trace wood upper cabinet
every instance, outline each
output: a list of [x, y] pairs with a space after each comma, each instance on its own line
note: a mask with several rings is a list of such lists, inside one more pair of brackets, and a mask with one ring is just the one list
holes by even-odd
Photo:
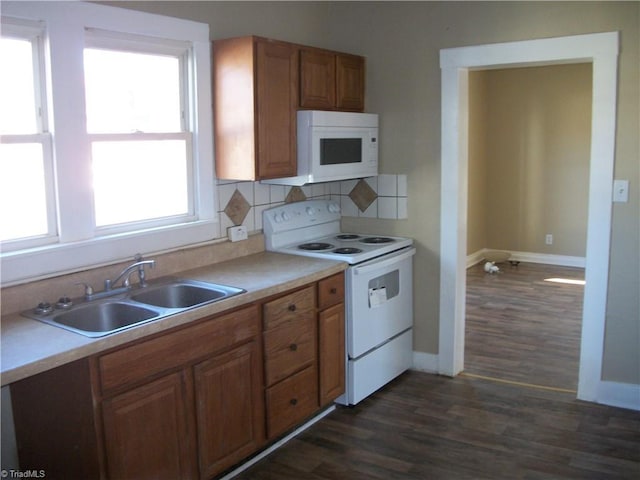
[[297, 175], [296, 146], [296, 111], [298, 103], [298, 58], [296, 46], [289, 43], [249, 36], [238, 38], [220, 40], [213, 42], [214, 123], [216, 174], [220, 179], [254, 180], [292, 176]]
[[333, 110], [364, 112], [365, 61], [364, 57], [307, 47], [302, 47], [300, 51], [300, 107], [304, 109]]

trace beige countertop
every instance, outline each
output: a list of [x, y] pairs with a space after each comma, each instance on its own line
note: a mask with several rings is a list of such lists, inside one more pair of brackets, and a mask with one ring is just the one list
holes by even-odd
[[0, 379], [3, 386], [50, 369], [162, 331], [187, 324], [192, 321], [261, 300], [267, 297], [293, 289], [345, 270], [348, 265], [343, 262], [267, 252], [263, 252], [179, 273], [174, 276], [234, 286], [246, 289], [245, 293], [210, 304], [195, 308], [110, 335], [98, 338], [91, 338], [15, 314], [3, 316], [0, 328]]

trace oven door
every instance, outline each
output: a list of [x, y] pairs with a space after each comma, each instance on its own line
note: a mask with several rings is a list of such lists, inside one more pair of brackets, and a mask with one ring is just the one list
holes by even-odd
[[354, 359], [379, 346], [400, 333], [412, 327], [413, 323], [412, 258], [416, 250], [411, 247], [348, 268], [346, 277], [347, 295], [346, 303], [347, 313], [347, 350], [349, 359]]

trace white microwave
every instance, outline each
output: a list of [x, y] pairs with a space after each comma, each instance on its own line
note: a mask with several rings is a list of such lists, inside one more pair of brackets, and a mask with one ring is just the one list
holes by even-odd
[[297, 176], [279, 179], [269, 179], [262, 182], [289, 185], [303, 185], [309, 183], [315, 183], [367, 177], [378, 175], [378, 114], [307, 110], [297, 112]]

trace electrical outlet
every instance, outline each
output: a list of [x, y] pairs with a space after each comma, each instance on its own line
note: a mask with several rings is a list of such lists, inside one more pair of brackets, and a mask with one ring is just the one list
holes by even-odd
[[552, 245], [553, 243], [553, 235], [551, 234], [546, 234], [545, 239], [545, 244], [548, 245]]
[[247, 227], [242, 225], [240, 226], [229, 227], [227, 232], [228, 234], [228, 238], [231, 242], [235, 242], [248, 239], [248, 234]]

